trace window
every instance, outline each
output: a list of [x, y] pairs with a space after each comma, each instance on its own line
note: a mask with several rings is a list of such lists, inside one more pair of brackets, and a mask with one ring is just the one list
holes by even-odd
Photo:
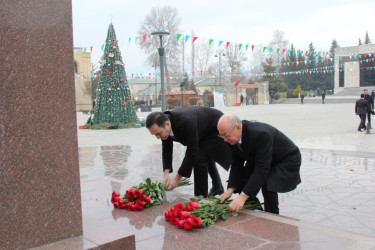
[[371, 86], [375, 86], [375, 63], [374, 56], [372, 53], [370, 57], [369, 55], [371, 54], [366, 54], [366, 58], [364, 55], [361, 55], [360, 64], [360, 86], [362, 87]]

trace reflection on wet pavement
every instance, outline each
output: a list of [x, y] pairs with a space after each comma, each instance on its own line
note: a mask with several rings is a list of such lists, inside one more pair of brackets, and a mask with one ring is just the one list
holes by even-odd
[[[330, 151], [310, 149], [301, 149], [303, 160], [301, 171], [302, 183], [292, 192], [279, 194], [280, 208], [281, 215], [297, 219], [277, 224], [273, 218], [283, 218], [260, 212], [252, 211], [248, 215], [233, 223], [228, 223], [235, 218], [233, 214], [226, 223], [219, 223], [208, 230], [197, 230], [189, 233], [177, 229], [164, 221], [164, 213], [174, 204], [193, 196], [193, 186], [178, 188], [168, 193], [162, 205], [150, 208], [142, 212], [131, 212], [124, 210], [114, 209], [110, 201], [111, 191], [117, 191], [123, 194], [129, 188], [142, 182], [149, 177], [154, 181], [162, 181], [161, 145], [103, 146], [79, 149], [83, 213], [97, 218], [111, 224], [116, 228], [125, 228], [136, 235], [137, 249], [153, 249], [172, 248], [177, 246], [176, 239], [192, 242], [210, 242], [212, 249], [222, 247], [236, 240], [238, 249], [261, 246], [265, 248], [290, 246], [297, 249], [303, 246], [318, 248], [322, 238], [328, 238], [318, 229], [308, 229], [298, 225], [289, 226], [295, 221], [311, 222], [317, 225], [348, 231], [370, 237], [375, 237], [375, 215], [372, 210], [375, 204], [375, 156], [369, 153], [364, 153], [341, 151]], [[179, 166], [185, 153], [185, 148], [177, 143], [174, 148], [174, 164], [175, 170]], [[331, 241], [327, 246], [339, 247], [351, 244], [356, 240], [339, 237], [329, 237]], [[233, 238], [231, 242], [219, 244], [209, 237], [220, 237], [227, 238], [228, 234]], [[312, 232], [316, 235], [316, 242], [303, 242], [314, 237], [303, 239], [302, 235]], [[224, 185], [228, 177], [228, 173], [219, 166], [219, 170]], [[263, 225], [256, 231], [248, 229], [250, 224]], [[275, 235], [279, 235], [283, 241], [290, 241], [289, 244], [277, 242]], [[269, 216], [269, 219], [260, 219], [254, 215], [260, 215]], [[276, 225], [273, 229], [275, 234], [266, 224]], [[280, 236], [280, 232], [284, 232], [285, 236]], [[187, 248], [195, 246], [187, 244]], [[179, 249], [185, 248], [179, 245]]]

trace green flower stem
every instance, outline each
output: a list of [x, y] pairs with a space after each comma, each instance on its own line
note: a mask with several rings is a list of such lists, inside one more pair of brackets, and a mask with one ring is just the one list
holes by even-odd
[[[211, 224], [214, 224], [217, 220], [221, 219], [226, 220], [228, 217], [228, 213], [230, 212], [229, 207], [229, 203], [225, 203], [221, 204], [217, 199], [215, 202], [207, 203], [200, 203], [200, 208], [197, 209], [189, 212], [190, 215], [194, 215], [202, 220], [202, 226], [207, 226]], [[247, 201], [244, 205], [242, 209], [248, 209], [255, 208], [259, 206], [259, 204], [254, 204], [253, 202]]]

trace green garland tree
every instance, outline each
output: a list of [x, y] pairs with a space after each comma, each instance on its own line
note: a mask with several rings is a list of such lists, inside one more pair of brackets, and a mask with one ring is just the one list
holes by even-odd
[[101, 73], [97, 91], [97, 95], [94, 112], [93, 123], [129, 123], [137, 120], [135, 109], [131, 98], [131, 94], [127, 79], [125, 70], [120, 51], [118, 42], [113, 24], [111, 23], [109, 26], [105, 45], [104, 54], [102, 58]]

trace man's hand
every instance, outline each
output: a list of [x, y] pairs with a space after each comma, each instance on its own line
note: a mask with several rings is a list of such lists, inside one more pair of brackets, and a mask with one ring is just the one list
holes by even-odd
[[169, 191], [172, 190], [177, 187], [180, 182], [182, 178], [182, 176], [178, 174], [176, 174], [176, 175], [170, 182], [168, 188]]
[[229, 199], [235, 190], [234, 188], [229, 188], [227, 191], [220, 196], [221, 198], [220, 204], [221, 202], [222, 204], [225, 200]]
[[171, 180], [171, 179], [169, 175], [169, 169], [168, 169], [164, 170], [164, 172], [163, 183], [168, 187], [169, 187]]
[[232, 212], [237, 212], [243, 208], [244, 204], [246, 201], [248, 197], [245, 195], [241, 193], [240, 195], [231, 202], [229, 206], [229, 210]]

